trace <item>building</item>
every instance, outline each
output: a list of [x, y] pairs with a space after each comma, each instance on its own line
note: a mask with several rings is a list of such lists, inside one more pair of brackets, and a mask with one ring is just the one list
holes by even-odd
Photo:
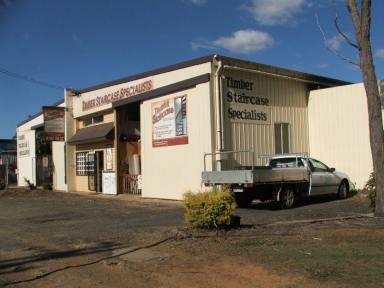
[[[201, 173], [206, 165], [206, 169], [228, 169], [242, 165], [261, 164], [259, 155], [294, 152], [311, 152], [308, 107], [310, 91], [348, 84], [347, 82], [217, 55], [211, 55], [79, 90], [65, 90], [66, 124], [65, 129], [67, 190], [72, 191], [93, 191], [111, 194], [122, 193], [140, 194], [144, 197], [180, 200], [186, 191], [201, 189]], [[218, 151], [247, 150], [253, 149], [254, 153], [237, 153], [227, 156], [218, 155], [204, 159], [204, 154]]]
[[[18, 180], [18, 186], [26, 186], [28, 181], [37, 186], [50, 185], [56, 190], [67, 191], [65, 171], [65, 147], [64, 136], [48, 135], [46, 131], [59, 124], [64, 131], [64, 113], [65, 101], [61, 100], [51, 106], [47, 107], [43, 107], [44, 109], [38, 113], [19, 123], [16, 128], [17, 144]], [[61, 114], [63, 119], [53, 119], [53, 123], [49, 116], [50, 110], [58, 110]]]
[[[311, 90], [308, 105], [310, 150], [311, 156], [322, 160], [333, 167], [348, 174], [358, 189], [363, 188], [373, 170], [372, 157], [370, 143], [367, 101], [365, 89], [363, 83], [349, 85], [312, 91]], [[381, 95], [384, 95], [384, 81], [379, 81]], [[384, 107], [382, 101], [382, 115], [384, 115]]]

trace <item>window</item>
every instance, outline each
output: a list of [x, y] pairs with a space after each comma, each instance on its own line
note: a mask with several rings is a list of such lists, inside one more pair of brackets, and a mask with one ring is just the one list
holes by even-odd
[[269, 165], [273, 168], [287, 168], [304, 167], [304, 164], [301, 158], [291, 157], [293, 158], [285, 158], [273, 159], [271, 160]]
[[328, 171], [328, 167], [326, 165], [319, 161], [314, 159], [309, 159], [309, 160], [311, 171], [316, 172], [326, 172]]
[[278, 154], [290, 153], [290, 138], [289, 123], [275, 123], [275, 153]]
[[95, 155], [88, 152], [77, 152], [76, 155], [76, 175], [79, 176], [86, 176], [93, 172], [94, 168], [93, 161], [93, 156]]
[[102, 123], [104, 120], [104, 115], [97, 115], [99, 116], [95, 116], [88, 118], [84, 119], [83, 122], [83, 127], [87, 127], [95, 124]]

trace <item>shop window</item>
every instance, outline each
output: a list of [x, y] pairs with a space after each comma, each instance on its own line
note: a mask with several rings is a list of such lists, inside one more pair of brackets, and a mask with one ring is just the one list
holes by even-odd
[[88, 152], [77, 152], [76, 155], [76, 175], [79, 176], [87, 176], [88, 174], [88, 165], [89, 167], [88, 158]]
[[290, 153], [290, 138], [289, 123], [275, 123], [275, 153], [277, 154], [281, 154]]
[[99, 115], [97, 116], [96, 116], [84, 119], [83, 122], [83, 127], [86, 127], [91, 126], [96, 124], [101, 123], [104, 121], [104, 115]]

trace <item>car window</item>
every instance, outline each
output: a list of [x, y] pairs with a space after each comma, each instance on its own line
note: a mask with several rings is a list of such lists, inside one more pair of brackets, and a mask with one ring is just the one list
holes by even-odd
[[[304, 163], [303, 163], [301, 158], [291, 157], [293, 158], [285, 158], [271, 159], [270, 163], [269, 165], [273, 168], [287, 168], [304, 167]], [[297, 164], [296, 162], [297, 160]]]
[[311, 171], [316, 172], [326, 172], [328, 171], [328, 167], [326, 165], [319, 161], [314, 159], [309, 159]]

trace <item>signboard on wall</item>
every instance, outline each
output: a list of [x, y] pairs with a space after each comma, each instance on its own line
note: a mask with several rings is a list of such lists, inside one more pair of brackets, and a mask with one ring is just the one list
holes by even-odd
[[225, 108], [225, 118], [231, 122], [237, 122], [255, 124], [271, 124], [271, 114], [270, 101], [269, 97], [261, 94], [252, 80], [243, 79], [239, 79], [227, 76], [223, 81], [223, 96]]
[[45, 106], [43, 107], [44, 123], [44, 128], [45, 140], [48, 141], [64, 141], [65, 119], [65, 108], [63, 107], [54, 107]]
[[25, 134], [20, 134], [22, 135], [18, 135], [17, 141], [17, 145], [18, 155], [20, 157], [26, 157], [30, 155], [30, 151], [29, 140], [27, 139]]
[[188, 144], [187, 117], [187, 95], [176, 97], [161, 101], [152, 104], [152, 147], [160, 147], [176, 145]]
[[106, 150], [106, 170], [112, 170], [113, 168], [113, 158], [112, 149], [112, 145], [107, 145]]
[[116, 187], [116, 173], [114, 172], [109, 172], [103, 171], [102, 174], [102, 193], [104, 194], [115, 195], [117, 194]]

